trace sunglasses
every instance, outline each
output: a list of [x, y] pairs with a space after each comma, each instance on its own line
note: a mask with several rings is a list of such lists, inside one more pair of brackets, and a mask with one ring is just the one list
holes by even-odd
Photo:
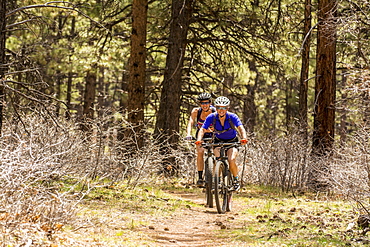
[[200, 102], [201, 105], [205, 105], [210, 104], [210, 102]]
[[216, 109], [219, 110], [227, 110], [227, 107], [225, 106], [216, 106]]

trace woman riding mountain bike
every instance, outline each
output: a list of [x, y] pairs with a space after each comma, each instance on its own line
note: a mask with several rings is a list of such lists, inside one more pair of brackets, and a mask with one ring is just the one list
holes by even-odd
[[[199, 107], [193, 108], [188, 122], [187, 131], [187, 135], [186, 139], [191, 142], [192, 138], [191, 132], [194, 125], [197, 130], [195, 135], [196, 137], [205, 120], [207, 116], [216, 111], [216, 110], [211, 104], [211, 94], [207, 93], [202, 93], [197, 97]], [[204, 161], [204, 148], [198, 145], [196, 149], [197, 156], [196, 161], [198, 173], [198, 177], [197, 186], [203, 187], [205, 183], [203, 179]], [[205, 139], [212, 136], [211, 130], [206, 130], [204, 135]]]
[[[199, 147], [202, 143], [203, 137], [211, 125], [213, 127], [214, 143], [233, 143], [238, 141], [237, 133], [239, 132], [241, 138], [240, 143], [244, 146], [247, 142], [247, 136], [246, 131], [241, 121], [237, 115], [228, 111], [230, 103], [230, 101], [227, 97], [221, 96], [216, 99], [214, 103], [216, 108], [216, 112], [209, 115], [200, 129], [195, 144]], [[234, 177], [233, 184], [234, 190], [240, 190], [240, 185], [238, 179], [238, 169], [236, 163], [236, 158], [238, 154], [238, 148], [233, 147], [226, 150], [226, 152], [228, 159], [230, 171]], [[220, 156], [219, 148], [215, 148], [214, 153], [216, 157]]]

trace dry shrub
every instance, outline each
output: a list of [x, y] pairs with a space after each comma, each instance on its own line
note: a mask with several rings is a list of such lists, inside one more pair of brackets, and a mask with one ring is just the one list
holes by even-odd
[[369, 193], [370, 156], [369, 133], [366, 129], [361, 129], [352, 135], [347, 137], [347, 142], [336, 146], [331, 155], [318, 157], [311, 154], [311, 147], [309, 142], [305, 142], [299, 135], [293, 133], [281, 137], [251, 138], [246, 148], [241, 150], [241, 154], [238, 159], [240, 164], [245, 163], [245, 170], [243, 179], [246, 183], [250, 183], [274, 186], [279, 187], [286, 191], [298, 189], [301, 190], [306, 189], [314, 176], [319, 185], [324, 185], [325, 189], [334, 190], [342, 194]]
[[2, 235], [2, 242], [7, 243], [14, 241], [18, 241], [22, 243], [28, 240], [29, 234], [33, 231], [24, 229], [40, 229], [42, 233], [40, 237], [46, 237], [50, 238], [53, 231], [58, 230], [69, 218], [73, 212], [73, 201], [76, 201], [67, 191], [63, 191], [60, 184], [54, 182], [68, 173], [68, 162], [65, 162], [66, 158], [73, 156], [73, 148], [76, 143], [74, 138], [70, 138], [69, 132], [62, 132], [54, 126], [48, 126], [36, 117], [28, 119], [23, 123], [26, 123], [27, 132], [20, 131], [22, 127], [15, 124], [11, 125], [6, 125], [3, 131], [3, 135], [0, 141], [0, 154], [1, 158], [0, 169], [0, 202], [2, 213], [0, 216], [0, 231], [7, 233]]
[[0, 236], [0, 242], [9, 243], [26, 244], [32, 239], [32, 244], [40, 244], [47, 239], [51, 241], [54, 232], [60, 229], [63, 225], [73, 223], [76, 206], [90, 190], [97, 186], [108, 186], [118, 181], [126, 184], [128, 188], [133, 187], [139, 183], [149, 183], [156, 180], [156, 176], [163, 168], [161, 162], [164, 158], [159, 153], [160, 146], [153, 140], [149, 138], [144, 148], [138, 149], [134, 138], [125, 137], [120, 141], [118, 137], [118, 132], [132, 127], [124, 122], [112, 122], [110, 117], [90, 122], [84, 126], [89, 126], [89, 131], [81, 131], [80, 125], [60, 119], [44, 118], [37, 116], [24, 116], [21, 121], [12, 124], [6, 123], [3, 129], [3, 134], [0, 140], [0, 232], [5, 233]]
[[245, 163], [245, 170], [243, 180], [247, 183], [274, 186], [279, 187], [286, 191], [297, 188], [303, 188], [306, 182], [309, 169], [309, 146], [296, 134], [291, 134], [281, 137], [251, 137], [246, 147], [242, 149], [238, 159], [240, 164]]
[[359, 130], [352, 135], [347, 137], [346, 143], [342, 143], [339, 147], [335, 149], [331, 158], [328, 162], [330, 166], [330, 171], [328, 175], [329, 180], [333, 189], [340, 193], [353, 197], [357, 196], [369, 196], [370, 160], [370, 134], [368, 129], [364, 128]]

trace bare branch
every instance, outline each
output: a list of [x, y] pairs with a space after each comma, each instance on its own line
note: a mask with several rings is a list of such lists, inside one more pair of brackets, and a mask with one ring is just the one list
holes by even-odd
[[[6, 14], [6, 17], [8, 17], [17, 13], [24, 10], [38, 8], [43, 8], [48, 7], [53, 8], [57, 8], [61, 9], [74, 11], [78, 13], [86, 18], [90, 20], [99, 26], [103, 28], [107, 31], [110, 32], [105, 26], [98, 22], [94, 20], [90, 17], [81, 11], [77, 9], [76, 10], [76, 6], [69, 2], [61, 1], [53, 1], [44, 4], [36, 5], [31, 5], [25, 6], [15, 9], [11, 11]], [[58, 3], [61, 3], [71, 5], [74, 7], [70, 7], [57, 5], [54, 5]], [[13, 24], [9, 25], [12, 26], [18, 25], [32, 20], [32, 19], [24, 22], [20, 22]]]

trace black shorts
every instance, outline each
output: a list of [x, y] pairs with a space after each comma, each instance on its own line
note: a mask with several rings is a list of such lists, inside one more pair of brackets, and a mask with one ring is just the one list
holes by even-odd
[[[203, 138], [212, 138], [213, 137], [213, 133], [211, 132], [207, 132], [206, 134], [205, 132]], [[199, 129], [197, 129], [195, 137], [197, 140]]]
[[[214, 143], [229, 143], [238, 142], [239, 140], [238, 136], [234, 137], [236, 138], [228, 139], [220, 139], [216, 137], [215, 136]], [[231, 147], [225, 147], [225, 151], [227, 152], [230, 148]]]
[[238, 142], [239, 140], [240, 139], [236, 136], [235, 138], [229, 139], [220, 139], [216, 137], [215, 136], [214, 143], [227, 143]]

